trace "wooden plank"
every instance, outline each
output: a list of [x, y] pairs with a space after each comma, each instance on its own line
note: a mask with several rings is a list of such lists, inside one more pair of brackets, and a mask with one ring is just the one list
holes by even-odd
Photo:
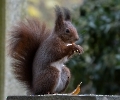
[[11, 96], [7, 97], [7, 100], [120, 100], [120, 96], [114, 95], [76, 95], [76, 96], [61, 94], [62, 95], [56, 94], [58, 95], [54, 94], [56, 95], [47, 95], [33, 96]]

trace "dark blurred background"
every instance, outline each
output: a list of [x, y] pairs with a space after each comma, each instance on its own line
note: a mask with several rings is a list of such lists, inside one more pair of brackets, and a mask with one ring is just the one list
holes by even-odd
[[75, 12], [77, 9], [79, 12], [79, 16], [77, 17], [73, 16], [73, 22], [77, 29], [81, 39], [77, 42], [84, 48], [84, 52], [85, 53], [80, 56], [75, 56], [68, 64], [71, 70], [73, 77], [73, 83], [70, 87], [70, 88], [74, 87], [81, 81], [83, 82], [82, 87], [82, 93], [87, 93], [104, 94], [108, 94], [106, 95], [113, 94], [120, 94], [120, 0], [85, 0], [82, 6], [79, 7], [79, 6], [75, 8]]
[[53, 28], [54, 26], [54, 17], [55, 19], [54, 9], [55, 5], [58, 5], [66, 7], [70, 9], [71, 10], [72, 18], [72, 22], [77, 29], [78, 32], [81, 39], [76, 43], [80, 45], [84, 48], [84, 53], [81, 55], [75, 55], [67, 64], [71, 71], [72, 77], [72, 78], [68, 87], [66, 91], [68, 93], [75, 89], [77, 85], [81, 82], [82, 82], [81, 89], [81, 94], [102, 94], [109, 95], [120, 94], [120, 0], [56, 0], [27, 0], [27, 9], [25, 9], [21, 12], [27, 12], [21, 15], [22, 19], [26, 16], [31, 16], [38, 17], [42, 22], [46, 22], [48, 27]]

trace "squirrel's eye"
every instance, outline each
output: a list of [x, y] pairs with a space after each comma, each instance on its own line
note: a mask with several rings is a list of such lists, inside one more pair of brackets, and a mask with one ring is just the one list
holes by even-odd
[[68, 29], [66, 29], [66, 33], [70, 33], [70, 30]]

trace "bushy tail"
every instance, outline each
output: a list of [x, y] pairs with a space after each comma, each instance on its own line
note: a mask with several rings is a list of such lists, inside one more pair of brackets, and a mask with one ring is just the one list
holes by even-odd
[[32, 67], [35, 54], [38, 48], [43, 41], [48, 37], [50, 33], [48, 29], [47, 31], [45, 24], [40, 24], [40, 22], [36, 19], [34, 19], [30, 18], [32, 19], [27, 19], [23, 22], [19, 22], [14, 28], [11, 32], [10, 34], [9, 45], [9, 53], [10, 55], [13, 59], [12, 65], [15, 76], [21, 83], [25, 84], [28, 89], [31, 89], [32, 87]]

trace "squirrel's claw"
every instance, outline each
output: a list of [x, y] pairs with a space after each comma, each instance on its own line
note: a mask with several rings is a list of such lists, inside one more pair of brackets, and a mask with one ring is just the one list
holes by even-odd
[[79, 45], [78, 44], [79, 50], [76, 50], [80, 53], [79, 54], [85, 53], [84, 52], [83, 48]]
[[84, 53], [84, 52], [83, 48], [79, 45], [77, 45], [76, 49], [77, 48], [74, 52], [75, 53], [79, 53], [80, 54]]

